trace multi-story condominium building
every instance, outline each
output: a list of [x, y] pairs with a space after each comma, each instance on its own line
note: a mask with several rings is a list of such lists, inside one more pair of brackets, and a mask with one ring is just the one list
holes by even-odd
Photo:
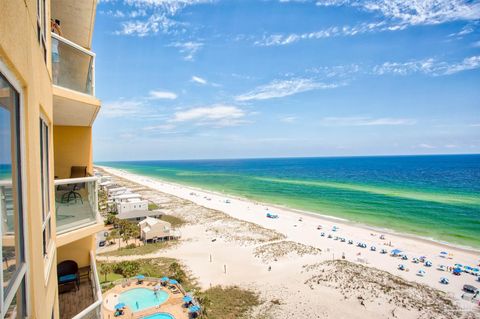
[[96, 233], [104, 228], [98, 213], [97, 194], [97, 177], [92, 176], [92, 126], [100, 107], [100, 102], [95, 96], [95, 55], [91, 50], [96, 7], [96, 0], [0, 0], [0, 230], [2, 270], [0, 274], [0, 318], [99, 318], [102, 299], [95, 264]]

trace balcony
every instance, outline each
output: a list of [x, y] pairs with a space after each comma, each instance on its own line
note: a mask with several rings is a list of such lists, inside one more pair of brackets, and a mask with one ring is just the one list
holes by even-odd
[[62, 293], [59, 287], [59, 298], [60, 318], [64, 319], [95, 319], [102, 318], [101, 308], [102, 302], [102, 294], [97, 271], [95, 261], [95, 257], [93, 251], [90, 251], [90, 266], [86, 269], [81, 270], [87, 275], [80, 277], [80, 284], [78, 290], [74, 289]]
[[93, 122], [99, 110], [100, 102], [95, 97], [95, 54], [81, 46], [65, 38], [51, 32], [52, 54], [53, 99], [54, 107], [54, 124], [66, 126], [90, 126]]
[[55, 180], [56, 221], [57, 234], [59, 235], [93, 225], [101, 224], [101, 220], [98, 211], [97, 186], [97, 177], [87, 177], [83, 178], [61, 179]]

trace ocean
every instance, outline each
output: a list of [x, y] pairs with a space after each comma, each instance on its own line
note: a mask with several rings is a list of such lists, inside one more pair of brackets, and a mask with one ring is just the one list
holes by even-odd
[[97, 164], [125, 170], [137, 174], [250, 199], [345, 219], [359, 223], [468, 247], [480, 248], [480, 155], [440, 155], [436, 156], [388, 156], [364, 157], [295, 158], [156, 161], [101, 162]]

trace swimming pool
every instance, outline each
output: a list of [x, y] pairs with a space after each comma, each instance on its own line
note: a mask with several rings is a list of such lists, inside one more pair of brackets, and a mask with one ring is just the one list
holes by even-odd
[[[134, 288], [123, 292], [119, 296], [118, 301], [125, 303], [129, 307], [132, 312], [135, 312], [159, 305], [163, 303], [168, 299], [169, 295], [168, 293], [162, 290], [157, 291], [156, 294], [153, 290], [146, 288]], [[157, 317], [163, 319], [172, 319], [169, 317]], [[158, 318], [154, 317], [156, 319]]]
[[173, 316], [167, 313], [159, 313], [144, 317], [142, 318], [144, 319], [176, 319]]

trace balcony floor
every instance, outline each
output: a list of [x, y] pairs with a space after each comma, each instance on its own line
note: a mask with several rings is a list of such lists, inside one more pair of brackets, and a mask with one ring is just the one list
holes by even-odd
[[[59, 295], [60, 319], [70, 319], [95, 302], [93, 294], [93, 288], [91, 283], [89, 279], [83, 279], [80, 284], [80, 288], [78, 291], [72, 287], [70, 285], [64, 286], [59, 287], [60, 294]], [[72, 289], [67, 292], [61, 293], [63, 289], [70, 288]]]

